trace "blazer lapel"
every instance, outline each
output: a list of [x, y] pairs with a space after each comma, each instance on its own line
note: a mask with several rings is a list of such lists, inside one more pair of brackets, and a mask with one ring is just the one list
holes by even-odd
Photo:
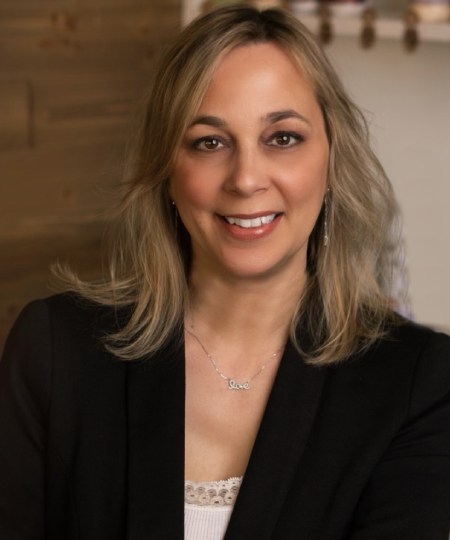
[[128, 503], [127, 540], [167, 539], [172, 538], [183, 539], [184, 530], [184, 445], [185, 383], [184, 341], [179, 335], [168, 342], [172, 343], [148, 361], [129, 363], [127, 376], [129, 437], [128, 456]]
[[325, 369], [306, 365], [289, 341], [284, 353], [250, 458], [245, 475], [224, 540], [265, 540], [270, 539], [278, 517], [307, 442], [319, 402], [323, 385]]

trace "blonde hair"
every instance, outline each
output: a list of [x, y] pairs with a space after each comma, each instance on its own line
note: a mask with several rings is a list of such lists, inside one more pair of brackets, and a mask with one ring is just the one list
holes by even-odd
[[108, 277], [101, 282], [85, 283], [66, 271], [66, 284], [88, 299], [114, 307], [130, 306], [128, 322], [116, 333], [107, 337], [107, 348], [121, 359], [132, 360], [150, 355], [160, 348], [182, 324], [188, 301], [189, 238], [176, 233], [176, 225], [168, 194], [168, 182], [181, 141], [199, 106], [219, 62], [232, 49], [249, 44], [270, 42], [279, 46], [308, 77], [324, 116], [330, 148], [328, 184], [329, 189], [328, 246], [324, 246], [325, 213], [323, 208], [309, 240], [307, 264], [308, 280], [291, 325], [291, 338], [299, 350], [305, 347], [297, 330], [301, 326], [312, 339], [305, 356], [310, 363], [321, 365], [339, 361], [368, 346], [383, 335], [386, 322], [395, 320], [386, 294], [381, 291], [388, 281], [385, 256], [388, 235], [396, 209], [390, 184], [379, 162], [370, 148], [367, 125], [361, 112], [352, 102], [315, 38], [297, 19], [285, 12], [272, 9], [260, 11], [251, 7], [233, 5], [210, 12], [189, 25], [162, 58], [155, 73], [131, 166], [132, 173], [118, 209], [112, 237]]

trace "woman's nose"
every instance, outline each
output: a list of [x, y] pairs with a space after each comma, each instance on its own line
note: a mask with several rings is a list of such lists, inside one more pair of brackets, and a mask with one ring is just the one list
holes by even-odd
[[225, 187], [227, 191], [235, 193], [245, 197], [249, 197], [260, 191], [267, 190], [269, 181], [267, 167], [264, 162], [264, 156], [256, 149], [244, 149], [236, 151], [231, 163], [228, 175], [226, 180]]

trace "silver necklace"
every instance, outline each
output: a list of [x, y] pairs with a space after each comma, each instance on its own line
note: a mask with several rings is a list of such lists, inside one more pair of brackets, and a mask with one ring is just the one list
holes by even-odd
[[263, 364], [256, 374], [252, 377], [243, 383], [239, 383], [220, 372], [213, 358], [208, 352], [198, 337], [190, 331], [186, 329], [186, 332], [196, 339], [207, 356], [210, 360], [216, 372], [224, 379], [228, 381], [228, 390], [246, 390], [250, 389], [250, 384], [263, 370], [268, 362], [270, 362], [282, 349], [282, 347], [272, 354], [268, 360]]

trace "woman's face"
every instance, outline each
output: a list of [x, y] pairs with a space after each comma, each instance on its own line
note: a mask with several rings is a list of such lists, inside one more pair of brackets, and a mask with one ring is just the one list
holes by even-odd
[[208, 272], [243, 278], [260, 278], [284, 271], [293, 271], [297, 276], [305, 270], [308, 240], [321, 208], [326, 189], [329, 148], [322, 113], [309, 82], [282, 50], [272, 43], [249, 45], [232, 50], [219, 64], [194, 120], [185, 134], [170, 180], [170, 195], [191, 238], [193, 267]]

